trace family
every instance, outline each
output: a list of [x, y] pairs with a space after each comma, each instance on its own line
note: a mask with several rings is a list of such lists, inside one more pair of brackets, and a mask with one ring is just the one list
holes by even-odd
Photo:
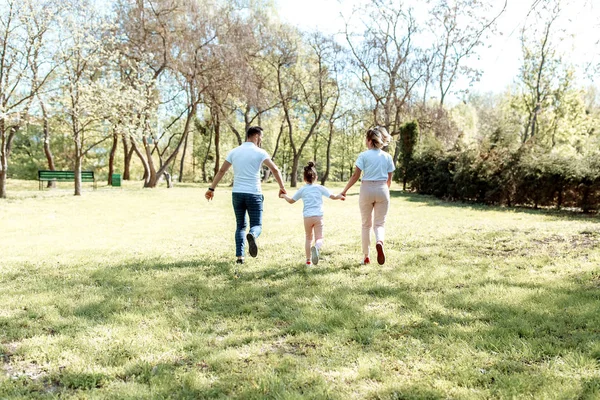
[[[261, 187], [260, 172], [263, 164], [268, 167], [279, 185], [279, 197], [292, 204], [301, 199], [303, 203], [303, 212], [306, 237], [305, 248], [307, 266], [318, 265], [320, 249], [323, 245], [323, 196], [336, 200], [345, 200], [347, 191], [362, 177], [360, 186], [359, 203], [362, 220], [362, 248], [363, 256], [361, 264], [370, 264], [371, 227], [375, 231], [377, 262], [381, 265], [385, 263], [384, 241], [385, 237], [384, 227], [390, 199], [389, 190], [393, 172], [395, 168], [392, 157], [381, 149], [390, 143], [391, 137], [384, 127], [375, 127], [367, 131], [365, 141], [367, 150], [360, 153], [355, 163], [354, 172], [341, 193], [334, 195], [326, 187], [316, 184], [317, 174], [314, 162], [309, 162], [304, 168], [303, 178], [305, 183], [292, 197], [288, 196], [279, 170], [266, 151], [262, 149], [263, 129], [257, 126], [249, 128], [246, 134], [246, 141], [238, 147], [230, 151], [205, 194], [205, 199], [213, 200], [215, 188], [232, 165], [234, 176], [232, 194], [232, 202], [236, 220], [235, 238], [237, 263], [244, 264], [245, 242], [247, 241], [249, 254], [255, 258], [258, 253], [257, 240], [262, 230], [263, 197]], [[246, 234], [248, 214], [250, 228]]]

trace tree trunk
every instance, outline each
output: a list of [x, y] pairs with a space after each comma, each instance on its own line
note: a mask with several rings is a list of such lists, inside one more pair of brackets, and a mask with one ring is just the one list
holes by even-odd
[[[276, 156], [279, 149], [280, 140], [282, 136], [284, 128], [285, 120], [281, 124], [280, 128], [276, 141], [276, 143], [274, 151], [271, 158], [274, 162]], [[271, 171], [267, 168], [262, 182], [266, 182], [270, 176], [271, 175]]]
[[118, 145], [119, 135], [115, 132], [113, 132], [113, 142], [110, 153], [109, 158], [109, 163], [108, 180], [107, 182], [108, 186], [112, 186], [112, 176], [114, 172], [114, 162], [117, 149]]
[[7, 168], [8, 164], [6, 136], [5, 125], [5, 120], [0, 118], [0, 198], [6, 198], [6, 190]]
[[184, 166], [185, 156], [187, 151], [188, 141], [189, 137], [187, 135], [184, 142], [184, 146], [181, 159], [180, 166], [179, 176], [178, 180], [181, 184], [183, 182]]
[[133, 146], [130, 148], [127, 140], [125, 135], [123, 135], [122, 142], [123, 146], [124, 158], [124, 167], [122, 179], [125, 180], [130, 180], [130, 166], [134, 150]]
[[143, 137], [143, 142], [146, 154], [146, 158], [148, 167], [148, 176], [145, 182], [144, 187], [149, 188], [153, 188], [157, 186], [159, 176], [156, 172], [156, 170], [154, 166], [154, 162], [152, 156], [152, 152], [146, 136]]
[[220, 122], [218, 112], [213, 116], [214, 126], [214, 134], [215, 134], [214, 138], [215, 148], [215, 160], [213, 177], [216, 176], [219, 170], [220, 166]]
[[144, 170], [143, 181], [144, 179], [144, 188], [147, 185], [150, 174], [149, 168], [148, 164], [143, 156], [143, 155], [135, 142], [135, 141], [132, 137], [131, 139], [132, 149], [138, 157], [140, 160], [143, 166]]
[[298, 154], [294, 155], [293, 160], [291, 172], [291, 176], [290, 185], [292, 187], [297, 187], [297, 174], [299, 163], [300, 153], [296, 153]]
[[[50, 144], [50, 138], [49, 125], [45, 106], [44, 102], [40, 101], [41, 111], [42, 109], [43, 123], [44, 150], [47, 161], [49, 170], [54, 171], [55, 167], [53, 155], [51, 151]], [[55, 187], [55, 181], [47, 181], [47, 187], [51, 188]]]
[[207, 174], [206, 170], [208, 159], [212, 145], [213, 130], [210, 130], [209, 137], [209, 141], [206, 153], [202, 162], [202, 172], [203, 182], [206, 183], [207, 181]]
[[160, 167], [158, 171], [154, 170], [152, 162], [151, 153], [148, 145], [146, 144], [147, 153], [148, 157], [148, 162], [150, 166], [150, 172], [151, 174], [150, 179], [146, 187], [150, 187], [153, 188], [157, 185], [159, 177], [166, 172], [168, 167], [173, 163], [179, 152], [190, 131], [190, 126], [196, 114], [196, 110], [197, 102], [192, 104], [191, 110], [188, 113], [182, 135], [178, 142], [176, 147], [173, 151], [171, 155], [163, 163], [162, 156], [160, 160], [161, 162]]
[[323, 185], [324, 186], [327, 180], [330, 173], [331, 165], [331, 148], [333, 136], [334, 126], [333, 128], [333, 123], [330, 123], [329, 136], [327, 144], [326, 153], [326, 168], [321, 180], [321, 185]]
[[82, 152], [80, 136], [78, 133], [75, 137], [75, 155], [74, 178], [74, 196], [81, 196], [81, 192], [82, 184], [81, 180], [82, 160]]

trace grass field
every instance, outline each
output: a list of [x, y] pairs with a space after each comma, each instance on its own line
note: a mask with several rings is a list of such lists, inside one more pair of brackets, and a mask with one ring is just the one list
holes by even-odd
[[249, 258], [237, 278], [234, 274], [234, 221], [229, 187], [219, 187], [211, 204], [203, 199], [205, 189], [197, 184], [143, 191], [136, 182], [120, 188], [84, 188], [83, 197], [73, 197], [71, 184], [39, 193], [36, 182], [8, 181], [9, 199], [0, 202], [0, 398], [162, 398], [325, 399], [600, 399], [600, 217], [563, 213], [487, 207], [450, 203], [406, 193], [392, 186], [392, 205], [387, 224], [387, 264], [360, 266], [360, 220], [356, 185], [345, 202], [327, 200], [324, 259], [311, 270], [304, 266], [302, 206], [278, 199], [275, 186], [266, 185], [264, 226], [257, 259]]

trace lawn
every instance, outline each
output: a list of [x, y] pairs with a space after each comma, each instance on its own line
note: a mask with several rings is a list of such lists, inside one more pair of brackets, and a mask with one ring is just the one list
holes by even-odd
[[234, 225], [230, 188], [219, 186], [211, 204], [204, 199], [205, 186], [191, 185], [143, 190], [137, 182], [120, 188], [101, 187], [95, 191], [84, 185], [83, 197], [73, 197], [71, 185], [65, 184], [54, 190], [37, 191], [37, 182], [8, 181], [9, 198], [0, 203], [0, 398], [104, 398], [383, 399], [600, 399], [600, 217], [561, 212], [487, 207], [445, 202], [392, 189], [392, 204], [387, 223], [387, 264], [360, 266], [360, 218], [356, 185], [345, 202], [326, 200], [324, 259], [315, 268], [304, 267], [302, 207], [277, 198], [276, 186], [266, 184], [264, 227], [257, 258], [248, 258], [238, 277], [234, 272]]

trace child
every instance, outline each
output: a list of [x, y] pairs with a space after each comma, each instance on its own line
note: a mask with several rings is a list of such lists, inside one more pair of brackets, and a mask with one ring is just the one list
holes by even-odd
[[[323, 244], [323, 203], [322, 196], [326, 196], [335, 200], [345, 200], [345, 196], [341, 195], [333, 195], [329, 190], [322, 186], [314, 183], [317, 179], [317, 175], [314, 162], [310, 161], [304, 168], [303, 178], [306, 184], [297, 191], [291, 198], [285, 194], [281, 194], [280, 197], [285, 199], [288, 203], [292, 204], [301, 198], [304, 204], [303, 211], [304, 221], [306, 236], [305, 248], [306, 258], [306, 265], [311, 267], [311, 264], [317, 265], [319, 261], [319, 251]], [[315, 244], [312, 246], [313, 234], [314, 230]]]

